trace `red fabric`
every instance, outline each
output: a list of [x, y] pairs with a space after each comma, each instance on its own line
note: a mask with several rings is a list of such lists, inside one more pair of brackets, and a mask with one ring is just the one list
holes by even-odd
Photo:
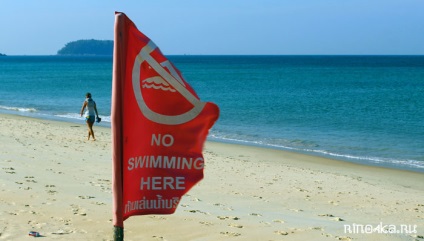
[[181, 74], [149, 39], [137, 29], [135, 25], [123, 13], [117, 13], [123, 15], [123, 27], [120, 31], [123, 40], [122, 57], [118, 62], [125, 63], [121, 70], [122, 104], [120, 111], [122, 111], [122, 156], [121, 160], [122, 174], [122, 195], [121, 208], [124, 220], [133, 215], [156, 214], [170, 214], [174, 212], [181, 197], [199, 181], [203, 178], [203, 168], [204, 162], [202, 153], [203, 145], [209, 130], [218, 118], [219, 110], [215, 104], [202, 102], [191, 87], [184, 79]]

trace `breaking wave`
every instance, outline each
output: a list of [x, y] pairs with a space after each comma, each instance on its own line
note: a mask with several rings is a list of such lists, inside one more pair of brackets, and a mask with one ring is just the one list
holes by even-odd
[[38, 111], [34, 108], [17, 107], [3, 106], [2, 106], [0, 104], [0, 109], [8, 110], [12, 111], [27, 112], [35, 112]]

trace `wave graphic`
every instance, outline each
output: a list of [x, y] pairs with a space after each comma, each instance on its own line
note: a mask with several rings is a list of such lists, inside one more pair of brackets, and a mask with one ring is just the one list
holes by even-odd
[[17, 107], [4, 106], [0, 106], [0, 109], [10, 110], [12, 111], [27, 112], [35, 112], [38, 111], [34, 108], [31, 108]]
[[146, 88], [150, 89], [152, 88], [156, 90], [161, 90], [165, 91], [176, 92], [176, 90], [170, 86], [167, 82], [160, 77], [158, 76], [150, 78], [149, 78], [142, 81], [142, 88]]

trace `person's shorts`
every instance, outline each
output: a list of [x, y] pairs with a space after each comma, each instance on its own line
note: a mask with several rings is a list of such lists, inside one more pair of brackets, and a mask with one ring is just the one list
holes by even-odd
[[95, 119], [95, 116], [86, 116], [86, 122], [94, 123]]

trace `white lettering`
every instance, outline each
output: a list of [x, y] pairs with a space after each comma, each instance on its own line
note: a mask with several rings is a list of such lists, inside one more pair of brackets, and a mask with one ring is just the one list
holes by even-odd
[[176, 177], [176, 189], [179, 190], [183, 190], [185, 189], [184, 185], [185, 185], [184, 179], [186, 178], [182, 177]]
[[155, 156], [151, 156], [150, 159], [150, 168], [156, 168], [160, 167], [162, 158], [162, 156], [157, 156], [155, 160]]
[[140, 190], [144, 190], [144, 186], [148, 187], [145, 189], [150, 190], [150, 177], [147, 178], [147, 180], [144, 180], [144, 177], [141, 178]]
[[164, 177], [164, 183], [163, 185], [164, 189], [167, 189], [168, 186], [170, 190], [171, 189], [172, 189], [173, 178], [171, 177]]
[[172, 135], [168, 134], [165, 134], [162, 138], [162, 134], [152, 134], [151, 145], [152, 146], [157, 145], [155, 146], [160, 146], [162, 145], [166, 147], [169, 147], [173, 145], [174, 141], [174, 139]]
[[157, 138], [156, 134], [152, 134], [151, 146], [155, 146], [154, 145], [155, 142], [156, 146], [160, 146], [160, 140], [161, 136], [160, 133], [158, 137]]
[[350, 225], [345, 224], [344, 227], [344, 231], [345, 235], [347, 233], [353, 233], [351, 228], [353, 227]]
[[171, 156], [167, 156], [157, 155], [159, 156], [151, 155], [145, 155], [143, 156], [137, 156], [128, 158], [127, 164], [128, 164], [126, 168], [130, 171], [135, 169], [142, 168], [168, 169], [180, 169], [191, 170], [189, 169], [202, 170], [204, 167], [204, 161], [203, 157], [195, 157], [197, 158], [189, 157]]
[[142, 177], [141, 179], [140, 186], [140, 190], [170, 190], [168, 189], [175, 190], [184, 190], [185, 188], [185, 177]]
[[365, 234], [377, 233], [384, 234], [395, 234], [404, 233], [406, 234], [417, 233], [416, 229], [417, 225], [412, 225], [402, 224], [398, 226], [393, 224], [388, 224], [384, 225], [381, 221], [377, 226], [373, 226], [372, 224], [365, 224], [367, 225], [354, 223], [352, 224], [345, 224], [344, 227], [344, 233]]
[[152, 188], [150, 189], [155, 190], [161, 190], [162, 188], [161, 183], [162, 185], [161, 180], [162, 177], [152, 177]]
[[128, 161], [128, 170], [132, 170], [134, 167], [134, 162], [133, 164], [134, 158], [129, 158]]
[[204, 167], [204, 159], [201, 157], [197, 157], [199, 158], [196, 158], [193, 164], [194, 169], [199, 170], [203, 169]]
[[[167, 147], [169, 147], [173, 145], [174, 141], [174, 139], [172, 135], [167, 134], [163, 136], [162, 140], [162, 144]], [[169, 139], [168, 141], [166, 140]]]
[[164, 163], [163, 168], [175, 169], [173, 168], [175, 168], [176, 157], [175, 156], [170, 158], [168, 156], [164, 156]]

